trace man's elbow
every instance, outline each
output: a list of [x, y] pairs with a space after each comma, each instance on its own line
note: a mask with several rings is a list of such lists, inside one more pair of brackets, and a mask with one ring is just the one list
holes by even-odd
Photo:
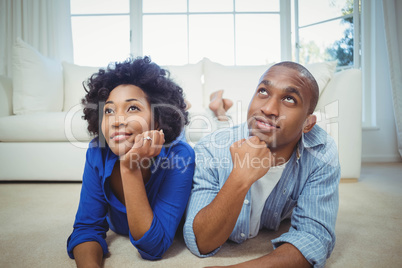
[[200, 254], [204, 255], [208, 255], [209, 254], [219, 247], [220, 246], [216, 247], [211, 245], [201, 245], [201, 247], [197, 241], [197, 246], [200, 253]]
[[196, 229], [194, 229], [194, 233], [198, 250], [202, 255], [208, 255], [222, 245], [224, 243], [220, 244], [212, 238], [214, 237], [208, 237], [199, 232], [196, 231]]

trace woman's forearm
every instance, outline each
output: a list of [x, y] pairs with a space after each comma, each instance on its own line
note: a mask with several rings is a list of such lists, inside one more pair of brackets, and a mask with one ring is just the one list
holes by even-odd
[[103, 257], [103, 252], [102, 248], [99, 243], [94, 241], [89, 241], [91, 242], [85, 242], [80, 244], [75, 247], [74, 246], [73, 252], [77, 267], [79, 268], [82, 267], [101, 267], [101, 265]]
[[148, 231], [152, 224], [153, 218], [153, 212], [150, 206], [146, 192], [142, 174], [140, 169], [128, 169], [121, 167], [121, 174], [125, 201], [127, 213], [127, 217], [130, 231], [132, 236], [135, 240], [138, 240]]

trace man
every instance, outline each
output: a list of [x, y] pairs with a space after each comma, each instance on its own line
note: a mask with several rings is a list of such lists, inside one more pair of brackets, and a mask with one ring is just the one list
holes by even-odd
[[240, 243], [257, 235], [258, 231], [263, 228], [277, 230], [281, 221], [291, 216], [291, 227], [288, 232], [273, 240], [274, 251], [257, 259], [238, 265], [250, 267], [323, 267], [335, 244], [335, 225], [338, 208], [338, 185], [340, 178], [340, 167], [335, 143], [327, 133], [316, 125], [316, 117], [312, 114], [318, 101], [318, 86], [312, 75], [301, 65], [291, 62], [282, 62], [271, 67], [262, 76], [248, 109], [247, 123], [232, 128], [222, 129], [204, 138], [195, 146], [196, 158], [196, 169], [184, 227], [184, 236], [187, 246], [195, 255], [205, 257], [214, 255], [227, 239]]

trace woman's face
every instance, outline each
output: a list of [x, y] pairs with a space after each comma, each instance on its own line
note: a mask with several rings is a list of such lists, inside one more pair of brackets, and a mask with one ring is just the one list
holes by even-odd
[[133, 85], [119, 85], [111, 91], [103, 109], [103, 117], [101, 127], [102, 132], [112, 152], [119, 156], [126, 154], [132, 147], [136, 136], [146, 131], [155, 129], [151, 124], [152, 119], [151, 107], [146, 95], [142, 89]]

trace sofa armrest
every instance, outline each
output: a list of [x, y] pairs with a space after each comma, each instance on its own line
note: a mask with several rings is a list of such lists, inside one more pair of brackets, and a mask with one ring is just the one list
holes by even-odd
[[7, 116], [12, 115], [13, 111], [12, 100], [12, 80], [6, 76], [0, 75], [0, 116]]
[[321, 114], [318, 124], [328, 132], [335, 140], [338, 146], [340, 165], [341, 163], [341, 177], [344, 179], [357, 179], [360, 177], [361, 161], [362, 139], [362, 91], [361, 70], [355, 69], [349, 69], [334, 74], [334, 75], [322, 93], [317, 104], [316, 113]]

